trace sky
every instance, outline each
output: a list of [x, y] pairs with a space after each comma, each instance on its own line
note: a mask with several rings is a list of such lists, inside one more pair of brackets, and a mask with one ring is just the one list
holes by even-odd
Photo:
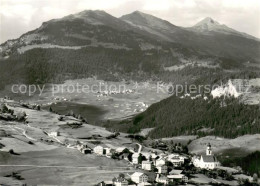
[[86, 10], [103, 10], [112, 15], [118, 17], [132, 12], [138, 10], [142, 12], [150, 14], [168, 21], [178, 26], [188, 27], [194, 25], [205, 17], [210, 17], [222, 24], [224, 24], [239, 31], [247, 33], [256, 37], [260, 38], [260, 0], [0, 0], [0, 44], [7, 40], [17, 38], [24, 33], [37, 28], [45, 21], [56, 18], [60, 18], [64, 16]]

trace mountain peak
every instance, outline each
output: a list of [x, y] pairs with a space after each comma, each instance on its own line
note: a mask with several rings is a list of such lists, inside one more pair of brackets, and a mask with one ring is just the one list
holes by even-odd
[[207, 17], [205, 18], [196, 24], [192, 27], [191, 28], [192, 30], [200, 32], [206, 32], [211, 31], [224, 32], [228, 33], [232, 32], [232, 33], [236, 31], [232, 29], [223, 24], [221, 24], [210, 17]]
[[[130, 14], [137, 14], [143, 16], [149, 16], [154, 17], [152, 15], [144, 13], [138, 10], [135, 11]], [[128, 15], [130, 15], [129, 13]]]
[[229, 34], [236, 35], [248, 38], [251, 39], [258, 40], [260, 40], [256, 38], [245, 33], [239, 32], [229, 27], [224, 24], [221, 24], [210, 17], [207, 17], [205, 18], [196, 24], [192, 27], [188, 28], [188, 29], [196, 32], [207, 33], [212, 31], [224, 34]]
[[195, 25], [194, 26], [194, 27], [198, 26], [202, 26], [205, 25], [209, 26], [212, 25], [210, 26], [215, 25], [221, 25], [219, 23], [210, 17], [207, 17], [205, 18], [199, 22]]
[[101, 10], [85, 10], [83, 11], [78, 13], [78, 15], [89, 15], [93, 14], [98, 15], [107, 15], [107, 13], [105, 11]]
[[141, 27], [151, 27], [159, 29], [167, 29], [165, 30], [171, 29], [175, 26], [167, 21], [154, 16], [149, 14], [144, 13], [140, 11], [135, 11], [129, 14], [125, 15], [124, 15], [119, 19], [121, 19], [133, 25], [135, 25]]

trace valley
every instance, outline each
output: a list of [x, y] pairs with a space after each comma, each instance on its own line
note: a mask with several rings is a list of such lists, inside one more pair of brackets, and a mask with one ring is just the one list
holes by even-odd
[[[14, 183], [18, 184], [26, 183], [30, 185], [40, 183], [46, 184], [81, 185], [93, 185], [104, 180], [109, 180], [121, 173], [127, 175], [142, 170], [125, 160], [117, 160], [108, 156], [101, 156], [94, 153], [86, 154], [80, 152], [78, 147], [81, 143], [94, 150], [96, 146], [101, 146], [121, 152], [119, 149], [126, 148], [135, 154], [135, 143], [139, 144], [139, 141], [128, 138], [129, 134], [124, 133], [120, 133], [118, 137], [109, 137], [115, 133], [108, 131], [104, 128], [87, 124], [72, 116], [59, 115], [49, 111], [26, 108], [26, 107], [16, 101], [3, 99], [8, 109], [14, 110], [14, 116], [22, 112], [26, 113], [26, 122], [10, 121], [5, 121], [1, 120], [0, 135], [0, 143], [2, 146], [0, 150], [0, 181], [3, 183]], [[210, 142], [213, 148], [217, 149], [214, 154], [223, 156], [230, 154], [225, 150], [239, 149], [241, 154], [236, 154], [237, 157], [243, 156], [260, 149], [260, 147], [249, 145], [259, 143], [259, 135], [247, 135], [236, 139], [230, 140], [230, 144], [226, 139], [214, 137], [199, 138], [196, 136], [183, 136], [161, 139], [164, 141], [172, 141], [186, 145], [188, 144], [189, 152], [193, 154], [201, 154], [205, 145]], [[143, 155], [147, 156], [152, 153], [156, 152], [159, 154], [168, 154], [164, 151], [150, 146], [150, 140], [143, 142], [139, 149]], [[195, 175], [196, 179], [191, 179], [192, 182], [197, 183], [212, 181], [211, 178], [204, 177], [201, 175]], [[218, 181], [235, 185], [237, 182], [226, 182], [219, 179]], [[251, 146], [253, 149], [248, 150]], [[58, 131], [58, 135], [54, 133]], [[192, 140], [191, 144], [188, 140]]]
[[[77, 114], [81, 115], [91, 122], [92, 121], [91, 117], [98, 117], [102, 120], [117, 119], [127, 118], [128, 117], [144, 111], [152, 104], [170, 96], [167, 91], [167, 84], [150, 81], [142, 82], [132, 81], [128, 82], [124, 81], [117, 82], [98, 80], [91, 78], [83, 79], [69, 80], [62, 84], [51, 84], [45, 86], [42, 93], [38, 91], [33, 92], [29, 97], [29, 87], [27, 92], [23, 94], [16, 94], [11, 92], [12, 88], [10, 87], [6, 88], [6, 90], [1, 92], [0, 95], [4, 96], [6, 94], [17, 100], [21, 99], [26, 103], [32, 103], [41, 105], [44, 108], [49, 109], [49, 107], [61, 114], [65, 114], [72, 110]], [[158, 86], [160, 86], [160, 93], [158, 93]], [[85, 109], [90, 110], [88, 113]], [[78, 105], [76, 109], [76, 104]], [[76, 110], [73, 109], [74, 106]]]
[[259, 38], [237, 31], [209, 17], [203, 19], [190, 27], [180, 27], [160, 18], [138, 11], [115, 17], [102, 10], [85, 10], [80, 12], [44, 22], [39, 27], [25, 33], [16, 39], [8, 40], [0, 45], [0, 185], [97, 185], [187, 185], [258, 185], [260, 174], [259, 165], [260, 139], [260, 42]]

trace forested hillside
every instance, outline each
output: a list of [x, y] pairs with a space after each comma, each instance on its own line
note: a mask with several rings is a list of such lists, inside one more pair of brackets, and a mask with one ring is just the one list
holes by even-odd
[[[196, 65], [186, 66], [178, 71], [170, 71], [164, 70], [164, 67], [176, 65], [181, 65], [179, 60], [169, 52], [165, 51], [153, 49], [145, 51], [139, 50], [133, 50], [115, 49], [100, 47], [90, 47], [77, 50], [51, 48], [53, 49], [46, 49], [38, 48], [28, 51], [22, 54], [11, 55], [8, 59], [0, 60], [1, 68], [0, 67], [1, 88], [4, 88], [5, 85], [19, 82], [22, 83], [35, 83], [39, 84], [44, 83], [60, 83], [68, 79], [73, 79], [90, 77], [95, 76], [100, 79], [107, 80], [118, 81], [123, 79], [139, 81], [148, 80], [157, 80], [181, 84], [188, 83], [204, 84], [208, 83], [212, 84], [222, 80], [226, 80], [230, 78], [250, 78], [259, 77], [259, 70], [252, 68], [246, 68], [237, 62], [233, 64], [232, 71], [228, 70], [232, 64], [230, 59], [226, 59], [226, 64], [219, 68], [209, 68]], [[191, 51], [186, 52], [179, 48], [175, 48], [181, 52], [185, 52], [188, 60], [193, 55]], [[208, 57], [203, 55], [195, 58], [198, 60]]]
[[250, 174], [252, 177], [255, 173], [259, 175], [260, 175], [260, 152], [258, 151], [255, 152], [250, 154], [245, 157], [232, 157], [226, 158], [228, 157], [220, 158], [220, 160], [223, 166], [227, 166], [232, 167], [240, 166], [245, 172]]
[[172, 96], [158, 103], [154, 104], [144, 112], [134, 117], [132, 121], [124, 121], [116, 124], [110, 123], [105, 125], [106, 127], [110, 127], [132, 133], [138, 132], [144, 128], [156, 128], [150, 132], [149, 136], [153, 138], [170, 137], [180, 135], [198, 135], [202, 136], [209, 135], [215, 135], [230, 138], [234, 138], [241, 135], [260, 133], [260, 110], [258, 105], [246, 105], [239, 103], [239, 99], [224, 99], [222, 98], [205, 100], [201, 98], [193, 100], [190, 97], [181, 99], [180, 97]]

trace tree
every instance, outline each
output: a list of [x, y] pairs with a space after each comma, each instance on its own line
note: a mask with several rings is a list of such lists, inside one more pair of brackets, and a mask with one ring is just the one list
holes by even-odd
[[132, 157], [133, 153], [129, 153], [128, 158], [129, 161], [132, 162]]
[[18, 121], [25, 121], [26, 119], [26, 113], [24, 112], [18, 112], [16, 116]]
[[58, 119], [59, 121], [63, 121], [64, 119], [64, 117], [63, 116], [59, 116]]
[[4, 104], [2, 104], [2, 106], [0, 110], [4, 113], [8, 112], [8, 107]]
[[144, 161], [147, 160], [146, 157], [141, 154], [140, 154], [138, 158], [138, 163], [141, 164], [143, 160]]
[[125, 175], [122, 173], [120, 173], [119, 176], [121, 178], [125, 178]]
[[112, 180], [113, 183], [117, 180], [114, 176], [114, 178]]

